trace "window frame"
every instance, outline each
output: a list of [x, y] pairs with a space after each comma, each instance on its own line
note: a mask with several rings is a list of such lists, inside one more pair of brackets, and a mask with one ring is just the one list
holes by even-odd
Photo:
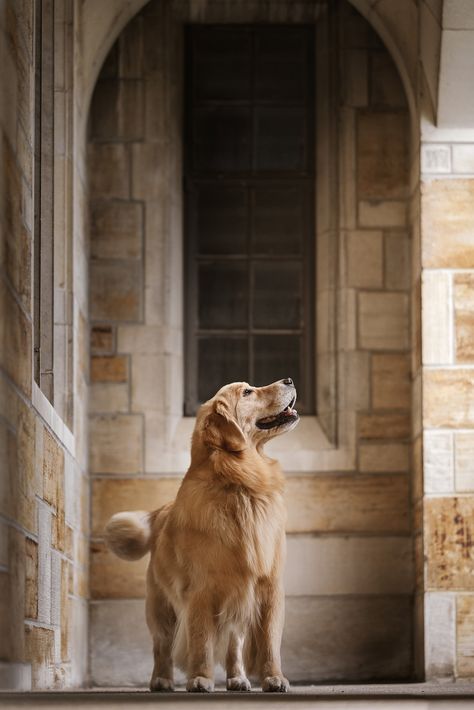
[[[315, 369], [314, 365], [315, 339], [315, 153], [316, 136], [315, 117], [315, 82], [314, 59], [315, 49], [314, 24], [267, 24], [263, 25], [255, 24], [238, 25], [238, 29], [256, 34], [267, 29], [287, 30], [304, 29], [312, 41], [308, 41], [306, 103], [279, 100], [267, 101], [267, 105], [305, 106], [306, 142], [305, 168], [301, 170], [276, 170], [256, 171], [253, 162], [248, 171], [198, 171], [193, 165], [192, 119], [194, 107], [200, 103], [194, 98], [193, 67], [193, 51], [194, 33], [204, 30], [236, 32], [236, 25], [207, 24], [203, 26], [191, 24], [186, 27], [185, 96], [184, 166], [185, 296], [185, 387], [184, 416], [194, 416], [201, 402], [198, 397], [198, 340], [203, 335], [198, 326], [198, 263], [213, 259], [246, 261], [249, 275], [249, 320], [246, 328], [205, 329], [211, 335], [246, 336], [248, 342], [250, 381], [252, 377], [253, 335], [293, 334], [301, 337], [302, 352], [300, 352], [301, 376], [304, 382], [304, 390], [301, 394], [301, 414], [315, 415]], [[251, 264], [267, 261], [291, 261], [292, 255], [260, 255], [252, 253], [251, 242], [252, 202], [250, 201], [247, 216], [247, 236], [246, 253], [242, 255], [197, 255], [196, 201], [198, 186], [215, 184], [219, 174], [225, 176], [220, 184], [227, 186], [244, 185], [249, 199], [256, 187], [303, 186], [305, 194], [304, 238], [301, 253], [293, 257], [302, 265], [302, 322], [299, 328], [255, 328], [251, 320], [253, 285]], [[253, 116], [258, 107], [266, 104], [252, 96], [251, 102], [247, 101]], [[252, 63], [252, 82], [254, 82], [256, 64]], [[223, 100], [220, 105], [243, 103]], [[255, 133], [253, 129], [252, 139], [255, 146]], [[293, 373], [281, 373], [283, 377]]]

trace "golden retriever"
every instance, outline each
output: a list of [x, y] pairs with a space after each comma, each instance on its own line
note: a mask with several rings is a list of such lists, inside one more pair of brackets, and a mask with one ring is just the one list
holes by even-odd
[[153, 640], [154, 667], [149, 688], [154, 691], [173, 691], [173, 662], [187, 673], [187, 691], [210, 692], [214, 689], [214, 665], [219, 662], [225, 667], [228, 691], [248, 691], [251, 687], [246, 673], [260, 676], [263, 691], [287, 692], [290, 686], [281, 669], [280, 650], [284, 613], [284, 596], [281, 577], [284, 560], [286, 512], [283, 499], [284, 479], [278, 462], [265, 455], [262, 448], [269, 439], [295, 428], [299, 418], [295, 408], [296, 390], [291, 379], [287, 378], [258, 389], [242, 382], [226, 385], [210, 400], [200, 407], [192, 439], [191, 464], [174, 501], [153, 512], [124, 512], [114, 515], [106, 526], [106, 539], [111, 549], [121, 558], [137, 559], [150, 552], [147, 580], [146, 618]]

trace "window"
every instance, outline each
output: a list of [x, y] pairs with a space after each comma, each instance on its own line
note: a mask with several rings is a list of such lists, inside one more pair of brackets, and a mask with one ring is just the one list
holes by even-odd
[[54, 251], [53, 234], [54, 217], [53, 213], [54, 117], [54, 10], [53, 0], [40, 0], [36, 3], [35, 32], [35, 148], [34, 200], [35, 204], [34, 231], [34, 366], [35, 380], [49, 400], [53, 401], [53, 258]]
[[299, 390], [299, 411], [311, 414], [313, 405], [312, 361], [314, 275], [314, 129], [313, 28], [306, 26], [233, 26], [191, 26], [187, 36], [187, 90], [185, 162], [187, 358], [185, 415], [193, 415], [197, 407], [227, 382], [245, 380], [257, 386], [291, 375]]

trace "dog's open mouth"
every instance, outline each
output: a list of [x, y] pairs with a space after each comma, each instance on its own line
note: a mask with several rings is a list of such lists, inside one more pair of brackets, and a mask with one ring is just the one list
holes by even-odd
[[269, 429], [289, 424], [297, 420], [299, 417], [297, 410], [293, 408], [296, 401], [296, 396], [294, 396], [290, 402], [285, 408], [284, 410], [275, 415], [270, 416], [257, 420], [256, 425], [259, 429]]

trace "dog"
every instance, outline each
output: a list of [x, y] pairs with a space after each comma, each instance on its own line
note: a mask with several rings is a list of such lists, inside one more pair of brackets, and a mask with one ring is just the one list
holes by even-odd
[[297, 394], [292, 380], [287, 378], [257, 389], [244, 382], [228, 384], [199, 408], [191, 445], [191, 463], [174, 501], [153, 512], [120, 512], [111, 518], [104, 531], [110, 549], [121, 558], [135, 560], [151, 552], [147, 575], [146, 620], [153, 639], [154, 666], [150, 684], [151, 691], [174, 691], [173, 663], [187, 674], [187, 690], [191, 692], [212, 692], [214, 688], [214, 665], [221, 662], [226, 671], [228, 691], [248, 691], [252, 688], [246, 674], [260, 677], [263, 692], [287, 692], [290, 684], [281, 671], [280, 649], [284, 617], [284, 598], [282, 575], [285, 553], [285, 533], [286, 511], [283, 498], [284, 478], [279, 464], [264, 453], [263, 447], [271, 438], [293, 429], [300, 418], [294, 407]]

